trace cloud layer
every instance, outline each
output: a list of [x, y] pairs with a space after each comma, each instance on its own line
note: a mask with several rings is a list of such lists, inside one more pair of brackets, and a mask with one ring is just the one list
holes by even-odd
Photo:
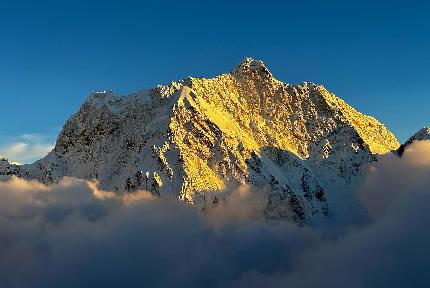
[[0, 184], [0, 287], [346, 287], [428, 287], [429, 283], [426, 270], [430, 262], [430, 233], [427, 228], [430, 224], [430, 142], [419, 142], [409, 147], [401, 159], [393, 155], [384, 155], [368, 172], [358, 193], [369, 212], [369, 222], [360, 226], [342, 227], [335, 236], [307, 227], [299, 227], [291, 223], [266, 223], [262, 214], [265, 202], [264, 192], [254, 187], [229, 188], [227, 200], [204, 212], [171, 199], [157, 200], [144, 191], [122, 197], [99, 189], [95, 183], [69, 178], [49, 187], [39, 183], [16, 179]]

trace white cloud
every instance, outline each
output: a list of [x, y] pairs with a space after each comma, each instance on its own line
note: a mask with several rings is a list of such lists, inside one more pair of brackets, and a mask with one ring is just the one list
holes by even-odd
[[10, 160], [11, 161], [15, 161], [23, 164], [30, 163], [42, 158], [51, 151], [55, 147], [50, 140], [49, 142], [49, 137], [39, 134], [24, 134], [17, 137], [6, 137], [6, 141], [0, 144], [0, 155]]
[[13, 177], [9, 182], [0, 182], [0, 287], [72, 287], [300, 287], [430, 287], [430, 278], [427, 271], [430, 264], [430, 208], [430, 142], [421, 142], [410, 145], [401, 158], [391, 154], [383, 155], [365, 175], [365, 180], [358, 194], [372, 217], [365, 222], [329, 231], [298, 226], [287, 222], [274, 223], [265, 221], [264, 215], [265, 194], [256, 187], [227, 187], [225, 200], [202, 211], [173, 199], [156, 199], [148, 192], [140, 191], [135, 194], [120, 195], [99, 189], [96, 183], [68, 177], [50, 186]]

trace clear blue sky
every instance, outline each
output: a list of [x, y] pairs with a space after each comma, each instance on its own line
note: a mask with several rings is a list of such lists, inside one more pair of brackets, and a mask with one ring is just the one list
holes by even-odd
[[430, 83], [430, 4], [424, 1], [186, 1], [0, 1], [0, 93], [2, 110], [0, 114], [0, 151], [10, 149], [12, 144], [27, 143], [26, 152], [35, 145], [47, 145], [53, 142], [59, 130], [70, 115], [79, 109], [81, 103], [91, 91], [111, 89], [123, 94], [185, 77], [189, 75], [209, 77], [229, 70], [246, 56], [262, 59], [278, 79], [291, 83], [310, 81], [320, 83], [361, 111], [374, 116], [387, 125], [402, 141], [421, 127], [430, 124], [430, 97], [428, 87]]

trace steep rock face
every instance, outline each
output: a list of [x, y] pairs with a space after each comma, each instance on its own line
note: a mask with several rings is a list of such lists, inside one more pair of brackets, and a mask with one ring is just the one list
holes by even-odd
[[[145, 189], [159, 195], [172, 195], [186, 201], [200, 205], [214, 205], [222, 195], [221, 191], [227, 183], [250, 184], [269, 187], [267, 216], [274, 219], [287, 217], [300, 221], [311, 220], [327, 213], [340, 202], [354, 204], [352, 193], [345, 192], [356, 182], [362, 167], [374, 159], [374, 154], [384, 153], [397, 149], [399, 144], [395, 137], [381, 124], [373, 118], [360, 113], [319, 85], [308, 83], [289, 85], [276, 80], [261, 61], [247, 58], [231, 72], [211, 79], [191, 78], [135, 93], [124, 98], [108, 91], [93, 93], [77, 113], [67, 121], [58, 139], [54, 150], [43, 159], [31, 165], [17, 166], [9, 165], [8, 171], [2, 169], [0, 174], [16, 175], [49, 183], [57, 181], [64, 176], [71, 176], [87, 179], [97, 179], [103, 188], [121, 192]], [[342, 209], [349, 210], [348, 204]]]

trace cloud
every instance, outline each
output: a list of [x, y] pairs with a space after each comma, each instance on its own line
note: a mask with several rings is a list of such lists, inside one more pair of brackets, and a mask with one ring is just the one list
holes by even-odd
[[[96, 183], [70, 178], [63, 179], [60, 183], [49, 186], [36, 182], [13, 178], [8, 182], [0, 183], [0, 287], [173, 287], [217, 287], [234, 281], [243, 271], [254, 270], [271, 272], [281, 268], [287, 269], [302, 250], [318, 242], [318, 233], [289, 223], [268, 226], [253, 208], [260, 200], [260, 191], [244, 187], [226, 192], [231, 203], [224, 202], [209, 212], [203, 212], [176, 200], [162, 199], [155, 201], [151, 194], [144, 191], [120, 196], [111, 192], [98, 190]], [[237, 205], [241, 208], [235, 212], [232, 205]]]
[[296, 264], [290, 269], [279, 273], [267, 274], [256, 271], [243, 274], [234, 286], [251, 287], [260, 287], [260, 283], [273, 287], [430, 287], [430, 279], [426, 270], [430, 264], [430, 232], [428, 228], [430, 223], [430, 141], [426, 142], [417, 142], [408, 147], [403, 157], [399, 158], [392, 154], [383, 155], [369, 170], [365, 177], [364, 183], [357, 193], [369, 212], [370, 220], [366, 225], [351, 227], [346, 227], [347, 231], [333, 239], [321, 239], [320, 243], [308, 250], [303, 250]]
[[44, 136], [39, 134], [24, 134], [18, 137], [9, 137], [6, 143], [0, 146], [0, 155], [1, 155], [12, 161], [15, 161], [22, 164], [31, 163], [42, 158], [50, 152], [55, 146]]
[[403, 158], [386, 154], [370, 169], [358, 194], [369, 211], [370, 218], [365, 224], [334, 229], [340, 233], [333, 235], [308, 227], [301, 227], [289, 222], [269, 223], [263, 219], [266, 192], [252, 186], [230, 187], [224, 192], [227, 196], [213, 207], [208, 207], [203, 211], [172, 199], [157, 199], [145, 191], [122, 195], [100, 190], [96, 183], [69, 178], [51, 186], [15, 178], [0, 184], [0, 287], [397, 287], [428, 287], [427, 267], [430, 263], [430, 233], [428, 229], [430, 222], [430, 163], [426, 160], [430, 153], [430, 143], [415, 143], [406, 150]]
[[264, 211], [268, 203], [268, 196], [269, 192], [267, 187], [263, 188], [250, 185], [242, 185], [238, 186], [227, 187], [223, 192], [223, 197], [219, 197], [218, 203], [206, 211], [205, 216], [208, 222], [212, 224], [215, 227], [222, 227], [228, 224], [240, 225], [252, 221], [264, 221], [265, 218]]
[[408, 147], [402, 157], [400, 158], [393, 154], [384, 155], [376, 164], [369, 169], [362, 187], [358, 192], [360, 198], [367, 208], [372, 217], [376, 217], [382, 215], [389, 206], [400, 198], [407, 197], [414, 195], [420, 191], [426, 191], [430, 189], [430, 141], [420, 141], [414, 143]]

